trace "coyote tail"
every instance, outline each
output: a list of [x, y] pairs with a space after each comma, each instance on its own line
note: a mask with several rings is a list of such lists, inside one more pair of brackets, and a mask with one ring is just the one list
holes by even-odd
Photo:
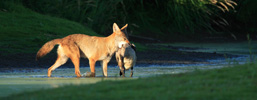
[[49, 41], [43, 45], [37, 53], [36, 57], [36, 61], [37, 60], [49, 53], [54, 47], [55, 45], [60, 43], [62, 39], [56, 39]]

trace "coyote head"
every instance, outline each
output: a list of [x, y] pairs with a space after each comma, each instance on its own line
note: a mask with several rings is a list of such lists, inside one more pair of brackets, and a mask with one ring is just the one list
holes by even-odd
[[114, 23], [113, 26], [113, 34], [115, 34], [115, 45], [119, 47], [119, 48], [123, 47], [121, 46], [125, 44], [130, 44], [130, 43], [125, 33], [126, 27], [127, 29], [128, 24], [127, 24], [120, 29], [116, 23]]

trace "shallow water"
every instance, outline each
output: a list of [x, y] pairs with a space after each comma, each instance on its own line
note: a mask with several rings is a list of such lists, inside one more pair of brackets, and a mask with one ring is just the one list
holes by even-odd
[[[52, 72], [52, 77], [50, 78], [47, 77], [47, 68], [27, 68], [7, 70], [8, 69], [4, 70], [0, 73], [0, 97], [6, 96], [27, 91], [31, 91], [50, 88], [55, 88], [60, 87], [66, 85], [72, 85], [91, 84], [107, 80], [112, 81], [137, 79], [141, 77], [147, 77], [159, 75], [164, 74], [174, 74], [188, 72], [196, 70], [205, 70], [209, 69], [225, 67], [228, 63], [229, 62], [217, 60], [215, 63], [205, 64], [189, 64], [167, 65], [143, 65], [135, 66], [134, 70], [134, 74], [133, 77], [129, 77], [130, 73], [130, 70], [126, 71], [126, 77], [124, 78], [119, 76], [119, 68], [116, 66], [109, 66], [108, 69], [108, 77], [103, 77], [101, 67], [99, 66], [96, 67], [96, 78], [88, 78], [84, 77], [80, 78], [76, 78], [76, 76], [74, 73], [74, 68], [61, 68], [61, 67]], [[86, 72], [90, 71], [89, 67], [83, 67], [83, 65], [80, 69], [82, 75]], [[239, 62], [243, 58], [236, 58]]]
[[[60, 87], [66, 85], [72, 85], [91, 84], [107, 80], [111, 81], [126, 80], [132, 80], [137, 79], [143, 77], [147, 77], [164, 74], [172, 74], [183, 73], [198, 70], [205, 70], [224, 67], [228, 66], [232, 66], [238, 64], [243, 64], [249, 61], [249, 56], [246, 56], [248, 51], [247, 46], [245, 48], [245, 43], [238, 45], [238, 43], [234, 43], [232, 49], [224, 48], [233, 45], [231, 44], [223, 44], [221, 47], [220, 44], [209, 44], [206, 46], [202, 44], [197, 45], [187, 44], [172, 44], [178, 46], [186, 46], [188, 47], [193, 46], [193, 48], [199, 48], [197, 49], [186, 49], [186, 51], [200, 52], [219, 52], [226, 53], [231, 54], [229, 53], [234, 53], [238, 54], [239, 50], [243, 56], [235, 58], [221, 59], [211, 60], [207, 61], [208, 63], [184, 64], [180, 64], [158, 65], [154, 64], [148, 65], [147, 64], [141, 65], [136, 65], [134, 69], [134, 75], [132, 78], [128, 77], [130, 75], [130, 70], [126, 71], [126, 75], [127, 77], [123, 78], [119, 76], [119, 68], [116, 66], [108, 66], [108, 78], [104, 77], [103, 78], [101, 66], [96, 66], [96, 78], [86, 78], [84, 77], [80, 78], [76, 78], [76, 75], [74, 73], [74, 68], [63, 68], [61, 67], [52, 72], [52, 77], [50, 78], [47, 77], [47, 68], [27, 68], [5, 69], [1, 69], [0, 76], [0, 97], [6, 96], [23, 92], [27, 91], [31, 91], [50, 88], [55, 88]], [[89, 67], [82, 66], [80, 69], [82, 75], [83, 74], [88, 71], [90, 71]], [[185, 49], [183, 49], [179, 51], [185, 51]], [[243, 47], [237, 47], [242, 45]], [[207, 47], [209, 49], [203, 49]]]
[[[0, 73], [0, 96], [7, 96], [11, 94], [21, 93], [21, 92], [38, 90], [40, 89], [55, 88], [60, 87], [66, 85], [73, 85], [90, 84], [103, 81], [110, 80], [116, 81], [121, 80], [125, 80], [136, 79], [140, 77], [146, 77], [163, 74], [169, 74], [180, 73], [184, 72], [191, 71], [195, 68], [191, 67], [169, 66], [141, 67], [136, 67], [134, 71], [134, 75], [132, 78], [128, 77], [123, 78], [119, 76], [119, 68], [112, 66], [111, 65], [108, 69], [108, 73], [109, 77], [108, 78], [102, 77], [102, 71], [101, 67], [96, 67], [96, 73], [97, 77], [95, 78], [86, 78], [84, 77], [80, 78], [76, 78], [76, 76], [74, 73], [74, 68], [59, 68], [52, 72], [53, 77], [49, 78], [47, 76], [47, 69], [36, 69], [35, 67], [34, 71], [30, 69], [18, 69], [14, 70], [11, 72], [4, 72]], [[89, 67], [82, 67], [80, 72], [84, 72], [89, 71]], [[130, 71], [127, 71], [126, 76], [130, 76]]]

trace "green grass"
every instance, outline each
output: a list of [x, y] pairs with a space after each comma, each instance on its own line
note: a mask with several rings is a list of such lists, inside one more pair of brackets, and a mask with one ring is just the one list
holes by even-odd
[[168, 99], [184, 99], [197, 100], [201, 99], [216, 100], [229, 100], [253, 100], [257, 98], [257, 78], [256, 80], [257, 72], [257, 65], [249, 64], [233, 67], [228, 67], [220, 69], [206, 70], [198, 70], [194, 72], [188, 73], [179, 74], [171, 75], [163, 75], [154, 77], [144, 78], [140, 78], [136, 80], [116, 81], [108, 81], [100, 82], [95, 84], [87, 85], [71, 85], [53, 89], [49, 89], [32, 92], [27, 92], [10, 96], [2, 99], [14, 100], [18, 99], [23, 100], [21, 99], [31, 100], [35, 99], [39, 100], [56, 99], [67, 100], [71, 99], [75, 100], [82, 99], [142, 99], [161, 99], [159, 100]]
[[[2, 51], [6, 54], [25, 53], [34, 53], [46, 42], [53, 39], [57, 38], [61, 38], [71, 34], [80, 33], [90, 35], [99, 36], [101, 36], [89, 28], [80, 24], [76, 22], [60, 18], [48, 16], [49, 15], [43, 15], [32, 11], [32, 10], [25, 8], [22, 4], [17, 2], [17, 0], [15, 3], [6, 1], [4, 3], [0, 3], [0, 4], [4, 5], [2, 9], [0, 6], [0, 51]], [[139, 51], [143, 51], [147, 49], [147, 48], [140, 44], [136, 43], [134, 44], [136, 44]], [[112, 34], [110, 33], [105, 33], [108, 34]], [[111, 27], [110, 24], [109, 27]]]
[[55, 38], [61, 38], [66, 36], [70, 34], [79, 33], [91, 35], [97, 35], [95, 32], [88, 28], [78, 23], [63, 19], [40, 14], [32, 11], [26, 8], [21, 4], [17, 3], [6, 2], [4, 3], [0, 3], [3, 4], [8, 7], [0, 9], [0, 50], [9, 53], [35, 53], [45, 42]]

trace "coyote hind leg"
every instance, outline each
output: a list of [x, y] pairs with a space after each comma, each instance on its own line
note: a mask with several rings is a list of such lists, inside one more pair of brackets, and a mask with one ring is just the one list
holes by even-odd
[[61, 47], [59, 45], [58, 51], [57, 49], [58, 55], [56, 62], [48, 69], [48, 77], [51, 77], [51, 72], [54, 70], [67, 62], [68, 58], [62, 51], [63, 51]]
[[74, 42], [70, 41], [64, 41], [63, 42], [67, 44], [65, 45], [63, 45], [63, 49], [65, 50], [64, 52], [67, 57], [69, 57], [74, 65], [75, 69], [75, 73], [77, 77], [81, 77], [80, 70], [80, 53], [79, 48]]

